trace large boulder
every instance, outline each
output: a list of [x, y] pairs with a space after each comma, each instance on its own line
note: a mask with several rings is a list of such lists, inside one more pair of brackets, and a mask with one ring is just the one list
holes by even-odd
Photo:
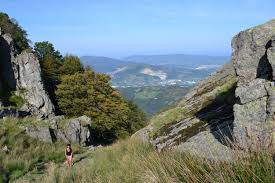
[[90, 142], [90, 138], [91, 134], [90, 132], [91, 124], [91, 120], [89, 117], [85, 116], [81, 116], [81, 117], [73, 119], [71, 119], [67, 122], [66, 123], [64, 130], [64, 133], [66, 137], [70, 142], [75, 143], [82, 145], [88, 145]]
[[40, 115], [43, 117], [49, 117], [54, 116], [54, 106], [51, 101], [45, 90], [42, 80], [41, 75], [41, 70], [39, 62], [33, 53], [25, 51], [16, 57], [14, 65], [16, 69], [15, 72], [15, 77], [17, 85], [17, 90], [22, 90], [22, 95], [26, 102], [25, 110], [29, 110], [32, 114], [36, 115]]
[[[33, 125], [26, 127], [26, 133], [30, 136], [39, 140], [52, 143], [53, 142], [57, 141], [61, 141], [65, 143], [69, 143], [78, 144], [82, 146], [92, 145], [91, 144], [91, 126], [92, 122], [90, 118], [86, 116], [82, 116], [77, 118], [71, 119], [64, 119], [64, 116], [56, 116], [48, 120], [43, 120], [42, 123], [49, 124], [50, 124], [50, 127], [37, 126]], [[62, 123], [64, 124], [59, 124]]]
[[232, 56], [232, 60], [239, 82], [236, 91], [236, 95], [239, 99], [239, 103], [234, 105], [234, 127], [233, 131], [236, 144], [241, 148], [245, 149], [252, 148], [252, 149], [261, 144], [268, 147], [272, 141], [272, 132], [275, 126], [274, 121], [274, 108], [275, 102], [274, 84], [275, 54], [274, 42], [275, 34], [275, 19], [262, 25], [241, 32], [233, 38], [232, 45], [233, 51]]
[[53, 143], [54, 141], [54, 137], [52, 135], [50, 128], [46, 127], [36, 126], [33, 125], [31, 126], [26, 127], [26, 132], [30, 137], [46, 142]]

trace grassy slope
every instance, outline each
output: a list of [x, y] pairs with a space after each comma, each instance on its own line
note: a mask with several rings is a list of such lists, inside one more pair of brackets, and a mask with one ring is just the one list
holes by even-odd
[[[39, 174], [44, 169], [47, 162], [60, 163], [64, 161], [64, 152], [63, 150], [65, 146], [64, 144], [60, 142], [53, 144], [44, 143], [31, 138], [25, 134], [24, 130], [24, 126], [28, 125], [32, 123], [43, 125], [48, 125], [33, 119], [26, 119], [22, 120], [14, 119], [8, 119], [4, 120], [0, 120], [0, 182], [8, 179], [12, 181], [23, 176], [30, 171], [35, 174]], [[10, 153], [5, 153], [1, 150], [5, 145], [10, 149]], [[76, 152], [82, 151], [80, 147], [76, 147]]]
[[9, 154], [0, 153], [0, 162], [1, 166], [0, 181], [5, 182], [9, 177], [10, 181], [23, 182], [62, 182], [66, 183], [75, 182], [110, 182], [115, 183], [126, 182], [163, 182], [228, 182], [232, 183], [237, 182], [271, 182], [272, 160], [271, 155], [268, 151], [263, 151], [251, 154], [245, 157], [237, 154], [236, 161], [230, 163], [222, 162], [212, 162], [195, 157], [188, 154], [184, 154], [174, 151], [169, 151], [161, 153], [157, 153], [149, 144], [133, 139], [122, 141], [111, 146], [102, 148], [95, 151], [90, 151], [83, 149], [79, 149], [74, 146], [74, 150], [78, 153], [75, 157], [76, 164], [71, 168], [67, 168], [64, 164], [63, 149], [65, 145], [60, 143], [52, 144], [48, 144], [34, 140], [25, 135], [22, 128], [22, 124], [31, 123], [31, 121], [11, 120], [0, 121], [1, 128], [1, 136], [0, 147], [7, 145], [11, 150]]
[[239, 156], [233, 163], [219, 162], [211, 162], [207, 160], [200, 159], [187, 154], [183, 154], [173, 151], [158, 153], [149, 145], [143, 142], [131, 139], [131, 140], [122, 141], [112, 146], [101, 149], [89, 154], [87, 158], [76, 164], [70, 169], [64, 168], [64, 166], [56, 165], [52, 166], [49, 172], [49, 174], [44, 177], [41, 182], [82, 182], [86, 183], [91, 182], [104, 183], [110, 182], [114, 183], [159, 182], [163, 183], [178, 182], [208, 182], [215, 183], [226, 182], [230, 183], [239, 182], [272, 182], [272, 160], [270, 154], [267, 152], [260, 152], [246, 156], [246, 158]]

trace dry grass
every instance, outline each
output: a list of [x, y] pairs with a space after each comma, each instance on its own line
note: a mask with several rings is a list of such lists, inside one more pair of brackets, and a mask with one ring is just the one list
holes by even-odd
[[23, 133], [23, 129], [17, 127], [26, 122], [16, 120], [0, 121], [0, 146], [8, 145], [12, 152], [5, 154], [0, 151], [0, 182], [12, 181], [21, 179], [31, 172], [35, 171], [38, 173], [42, 167], [42, 174], [34, 178], [34, 182], [49, 183], [72, 183], [70, 182], [85, 183], [91, 182], [98, 183], [144, 183], [171, 183], [185, 182], [204, 183], [219, 183], [223, 182], [228, 183], [265, 182], [269, 183], [272, 182], [272, 170], [273, 166], [272, 154], [275, 150], [264, 150], [260, 148], [256, 151], [246, 153], [244, 157], [243, 153], [237, 153], [235, 159], [231, 162], [211, 161], [176, 151], [169, 151], [160, 153], [156, 152], [152, 146], [147, 143], [133, 139], [121, 141], [111, 146], [102, 148], [92, 152], [88, 152], [81, 151], [80, 155], [76, 156], [76, 164], [71, 168], [67, 168], [63, 163], [63, 144], [49, 144], [40, 142], [30, 138]]
[[243, 154], [236, 154], [236, 159], [230, 163], [226, 162], [214, 162], [174, 151], [165, 152], [161, 153], [157, 153], [151, 146], [146, 143], [131, 139], [126, 141], [119, 142], [115, 145], [98, 150], [90, 155], [90, 159], [86, 161], [85, 160], [80, 164], [76, 164], [72, 169], [66, 169], [57, 167], [52, 171], [50, 175], [45, 177], [43, 182], [55, 182], [68, 183], [73, 182], [86, 183], [90, 182], [101, 183], [134, 183], [138, 182], [155, 183], [176, 183], [180, 182], [209, 183], [219, 183], [224, 182], [228, 183], [251, 182], [265, 182], [269, 183], [272, 182], [272, 168], [273, 164], [271, 154], [269, 151], [261, 151], [248, 154], [244, 158]]

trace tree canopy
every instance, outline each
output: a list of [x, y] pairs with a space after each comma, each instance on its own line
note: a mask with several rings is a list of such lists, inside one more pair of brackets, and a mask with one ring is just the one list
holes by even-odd
[[63, 62], [61, 67], [60, 68], [60, 72], [65, 75], [71, 75], [78, 72], [82, 72], [84, 71], [84, 67], [81, 63], [80, 59], [76, 56], [71, 55], [67, 55], [63, 58]]
[[27, 32], [19, 25], [15, 19], [11, 19], [7, 14], [3, 13], [0, 12], [0, 26], [1, 30], [4, 34], [6, 33], [10, 34], [14, 41], [16, 49], [20, 52], [30, 47], [29, 44], [30, 41], [27, 38]]
[[126, 137], [134, 131], [144, 126], [145, 118], [144, 113], [141, 113], [134, 104], [126, 102], [123, 98], [109, 83], [110, 77], [104, 74], [95, 73], [91, 70], [86, 70], [82, 73], [76, 73], [72, 75], [64, 75], [61, 79], [61, 83], [57, 87], [56, 93], [60, 109], [65, 112], [66, 115], [71, 116], [87, 115], [91, 117], [93, 121], [92, 127], [94, 131], [94, 138], [106, 143], [111, 142], [116, 139]]

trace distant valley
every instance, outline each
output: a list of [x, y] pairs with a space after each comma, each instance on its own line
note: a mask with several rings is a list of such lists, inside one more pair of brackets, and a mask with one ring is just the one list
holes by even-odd
[[194, 86], [195, 84], [215, 71], [222, 65], [228, 61], [230, 57], [223, 57], [196, 55], [185, 55], [179, 54], [177, 55], [144, 55], [130, 56], [120, 60], [111, 58], [104, 57], [88, 56], [81, 57], [81, 60], [84, 65], [92, 67], [95, 71], [105, 73], [111, 75], [112, 79], [112, 83], [114, 87], [133, 87], [154, 86], [158, 86], [177, 85], [186, 87]]
[[136, 87], [118, 88], [118, 89], [125, 98], [129, 100], [134, 101], [139, 107], [145, 111], [146, 111], [150, 118], [151, 115], [152, 116], [160, 111], [168, 108], [175, 104], [175, 102], [179, 100], [188, 92], [190, 88], [186, 87], [182, 87], [175, 85], [171, 86], [158, 86]]
[[141, 55], [131, 56], [121, 59], [116, 59], [105, 57], [87, 56], [81, 57], [82, 63], [86, 66], [92, 67], [95, 71], [104, 73], [110, 75], [112, 79], [111, 78], [112, 85], [118, 89], [125, 98], [133, 101], [150, 116], [155, 114], [164, 108], [172, 105], [186, 94], [188, 90], [194, 86], [200, 81], [214, 72], [230, 59], [227, 57], [221, 57], [197, 55], [191, 55], [176, 54], [172, 55]]

